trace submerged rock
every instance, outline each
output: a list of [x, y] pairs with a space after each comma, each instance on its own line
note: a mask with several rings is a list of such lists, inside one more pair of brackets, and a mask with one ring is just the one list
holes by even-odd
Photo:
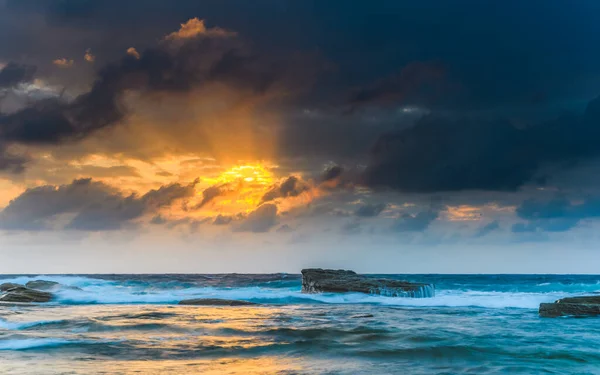
[[42, 303], [51, 301], [53, 297], [52, 293], [32, 289], [21, 286], [17, 286], [17, 287], [6, 290], [3, 294], [0, 295], [0, 302], [11, 302], [34, 303]]
[[374, 278], [357, 274], [353, 271], [347, 270], [315, 269], [305, 269], [301, 271], [302, 275], [302, 293], [309, 293], [332, 292], [336, 293], [345, 292], [356, 292], [396, 297], [411, 297], [415, 298], [434, 297], [434, 286], [430, 284], [418, 283], [389, 279]]
[[14, 288], [23, 287], [23, 285], [14, 283], [2, 283], [4, 284], [0, 284], [0, 292], [4, 292]]
[[539, 309], [539, 315], [543, 317], [577, 316], [583, 317], [584, 316], [596, 316], [600, 315], [600, 296], [596, 295], [597, 296], [591, 296], [571, 297], [560, 299], [552, 303], [541, 303]]
[[26, 287], [31, 289], [42, 290], [50, 290], [55, 288], [59, 286], [60, 285], [58, 282], [42, 280], [33, 280], [35, 281], [30, 281], [25, 284]]
[[210, 298], [200, 298], [198, 299], [193, 299], [183, 300], [179, 302], [179, 305], [188, 305], [209, 306], [237, 306], [258, 305], [252, 302], [240, 300], [233, 300]]

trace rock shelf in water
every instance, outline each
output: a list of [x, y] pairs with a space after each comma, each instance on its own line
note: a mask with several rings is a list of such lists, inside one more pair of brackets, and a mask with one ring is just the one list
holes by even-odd
[[9, 302], [32, 303], [42, 303], [51, 301], [54, 296], [50, 293], [36, 290], [32, 289], [22, 286], [16, 286], [3, 291], [3, 292], [0, 296], [0, 302]]
[[312, 293], [331, 292], [335, 293], [346, 292], [356, 292], [370, 294], [375, 294], [393, 297], [405, 297], [420, 298], [433, 297], [435, 293], [433, 284], [415, 283], [399, 280], [380, 278], [375, 278], [357, 274], [353, 271], [347, 270], [316, 269], [302, 269], [302, 293]]
[[589, 316], [600, 316], [600, 296], [596, 295], [597, 296], [587, 296], [563, 298], [558, 300], [553, 303], [541, 303], [539, 309], [539, 315], [543, 317], [580, 316], [578, 317]]

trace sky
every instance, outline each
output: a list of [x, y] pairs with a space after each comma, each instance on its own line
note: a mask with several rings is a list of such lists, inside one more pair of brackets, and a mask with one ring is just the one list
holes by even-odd
[[585, 0], [569, 3], [557, 0], [507, 1], [444, 0], [363, 2], [291, 0], [0, 0], [0, 161], [0, 273], [140, 273], [297, 272], [306, 267], [347, 268], [370, 273], [598, 273], [600, 236], [600, 46], [599, 1]]

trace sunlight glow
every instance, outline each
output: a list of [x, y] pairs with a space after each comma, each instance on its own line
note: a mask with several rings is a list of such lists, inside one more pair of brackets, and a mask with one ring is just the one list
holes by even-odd
[[[233, 215], [239, 213], [248, 213], [254, 210], [262, 203], [264, 195], [275, 185], [276, 179], [271, 170], [275, 166], [270, 166], [265, 163], [256, 163], [254, 164], [244, 164], [232, 167], [214, 178], [204, 178], [202, 181], [208, 184], [207, 188], [212, 186], [219, 189], [219, 196], [205, 206], [205, 210], [213, 214], [228, 214]], [[202, 191], [199, 191], [199, 195], [203, 195]]]

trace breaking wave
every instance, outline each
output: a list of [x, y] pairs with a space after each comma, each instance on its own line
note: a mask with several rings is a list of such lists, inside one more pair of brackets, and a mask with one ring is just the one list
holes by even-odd
[[[414, 296], [389, 297], [384, 295], [369, 295], [358, 293], [338, 293], [302, 294], [300, 275], [275, 274], [269, 275], [228, 275], [92, 275], [73, 276], [67, 275], [5, 276], [0, 279], [0, 283], [9, 282], [24, 284], [29, 281], [40, 279], [59, 282], [62, 287], [54, 291], [56, 298], [52, 304], [67, 305], [98, 304], [175, 304], [184, 299], [197, 298], [218, 298], [249, 301], [262, 304], [366, 304], [414, 307], [466, 307], [535, 309], [541, 302], [549, 302], [565, 296], [597, 292], [600, 288], [597, 278], [568, 280], [553, 280], [551, 276], [532, 276], [536, 282], [523, 282], [510, 276], [486, 277], [474, 275], [430, 276], [397, 275], [393, 277], [434, 284], [436, 288], [435, 297], [432, 288], [425, 288]], [[0, 329], [16, 329], [8, 326], [0, 320]], [[402, 297], [431, 297], [427, 298], [406, 298]]]

